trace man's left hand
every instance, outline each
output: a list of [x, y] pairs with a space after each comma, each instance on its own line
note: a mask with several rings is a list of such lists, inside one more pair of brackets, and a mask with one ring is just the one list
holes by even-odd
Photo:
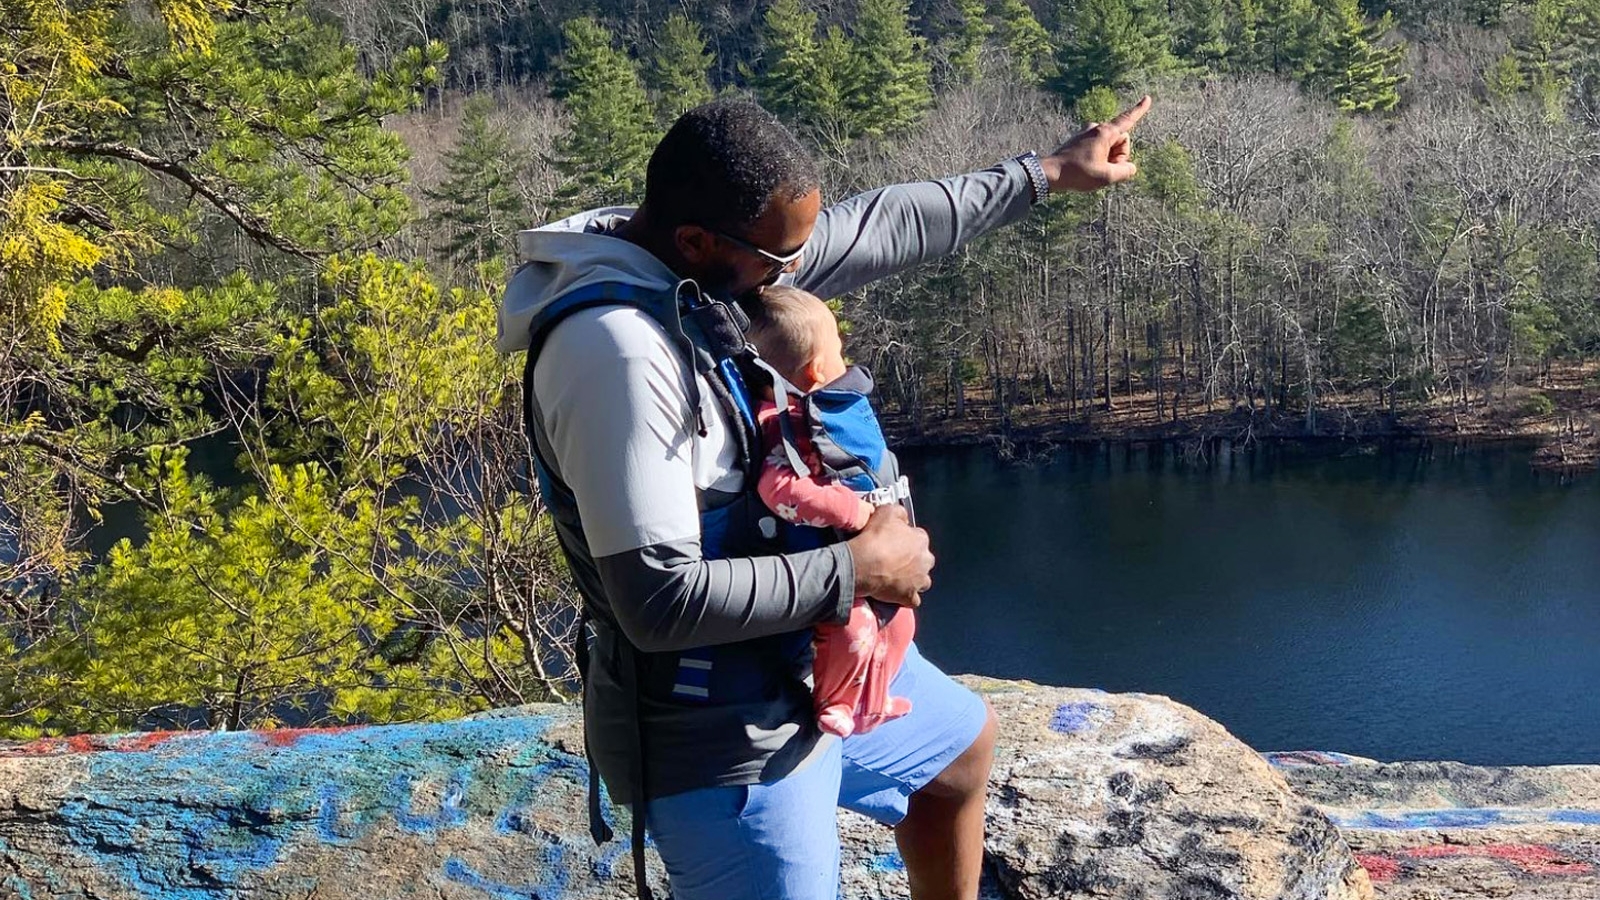
[[1147, 96], [1106, 123], [1092, 123], [1049, 156], [1040, 159], [1052, 192], [1068, 191], [1090, 192], [1131, 179], [1138, 171], [1131, 159], [1130, 133], [1151, 106], [1151, 98]]

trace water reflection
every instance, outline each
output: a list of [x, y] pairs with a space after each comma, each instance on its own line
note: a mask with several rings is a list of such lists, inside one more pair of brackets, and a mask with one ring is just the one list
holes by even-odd
[[1216, 717], [1258, 749], [1332, 748], [1382, 758], [1449, 758], [1481, 763], [1600, 762], [1600, 478], [1567, 479], [1531, 471], [1526, 448], [1422, 443], [1383, 446], [1207, 447], [1201, 454], [1157, 446], [1105, 446], [1058, 451], [1043, 465], [1007, 466], [981, 448], [905, 454], [922, 522], [931, 529], [940, 564], [919, 627], [924, 650], [951, 670], [1172, 695]]

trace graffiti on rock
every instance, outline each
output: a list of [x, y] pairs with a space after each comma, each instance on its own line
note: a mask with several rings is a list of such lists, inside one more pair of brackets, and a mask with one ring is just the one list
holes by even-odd
[[[526, 716], [416, 725], [277, 732], [188, 733], [106, 736], [40, 741], [0, 750], [2, 756], [81, 755], [81, 768], [58, 809], [59, 842], [74, 849], [86, 862], [143, 896], [177, 900], [210, 900], [249, 891], [296, 847], [412, 837], [432, 842], [474, 820], [492, 826], [492, 833], [529, 842], [517, 849], [535, 883], [505, 884], [471, 854], [445, 853], [438, 877], [498, 899], [555, 900], [568, 894], [573, 872], [588, 870], [595, 878], [612, 879], [631, 848], [624, 839], [595, 849], [578, 816], [546, 821], [535, 809], [548, 806], [552, 792], [569, 794], [579, 804], [589, 771], [585, 760], [546, 741], [547, 718]], [[46, 885], [52, 873], [29, 871], [26, 879], [13, 876], [0, 893], [23, 898]]]
[[1329, 812], [1329, 817], [1340, 829], [1391, 831], [1437, 829], [1479, 829], [1511, 825], [1561, 824], [1568, 825], [1600, 825], [1600, 811], [1584, 809], [1486, 808], [1425, 809], [1421, 810], [1369, 810], [1356, 813]]
[[880, 874], [884, 873], [905, 872], [905, 862], [898, 851], [887, 851], [873, 856], [867, 861], [866, 865], [869, 871]]
[[1362, 758], [1331, 751], [1279, 751], [1260, 754], [1275, 767], [1290, 769], [1324, 766], [1341, 767], [1369, 761]]
[[1053, 713], [1048, 726], [1050, 730], [1060, 734], [1080, 734], [1100, 727], [1110, 721], [1113, 716], [1111, 709], [1104, 705], [1091, 702], [1073, 702], [1060, 705]]
[[1543, 845], [1515, 844], [1463, 845], [1445, 844], [1409, 848], [1385, 854], [1356, 854], [1356, 859], [1376, 882], [1392, 881], [1404, 877], [1415, 861], [1477, 858], [1494, 860], [1505, 864], [1513, 871], [1526, 876], [1553, 877], [1588, 875], [1596, 873], [1595, 865], [1591, 862], [1576, 858], [1556, 848]]

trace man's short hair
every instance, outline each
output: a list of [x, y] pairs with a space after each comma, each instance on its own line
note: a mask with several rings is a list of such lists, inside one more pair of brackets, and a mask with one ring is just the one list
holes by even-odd
[[772, 285], [761, 289], [754, 304], [746, 305], [752, 322], [746, 336], [766, 361], [789, 381], [795, 382], [801, 370], [813, 360], [817, 353], [818, 326], [824, 316], [832, 324], [834, 316], [823, 301], [806, 291], [788, 285]]
[[684, 112], [657, 145], [648, 164], [644, 204], [653, 222], [666, 229], [689, 223], [741, 234], [763, 213], [773, 199], [797, 200], [820, 186], [817, 164], [803, 145], [780, 121], [754, 102], [741, 99], [721, 99]]

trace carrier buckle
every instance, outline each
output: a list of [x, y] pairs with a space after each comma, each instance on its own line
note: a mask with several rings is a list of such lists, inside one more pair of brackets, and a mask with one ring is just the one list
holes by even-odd
[[862, 493], [862, 498], [874, 507], [891, 505], [902, 502], [910, 497], [909, 482], [907, 476], [901, 475], [894, 483], [871, 491]]

